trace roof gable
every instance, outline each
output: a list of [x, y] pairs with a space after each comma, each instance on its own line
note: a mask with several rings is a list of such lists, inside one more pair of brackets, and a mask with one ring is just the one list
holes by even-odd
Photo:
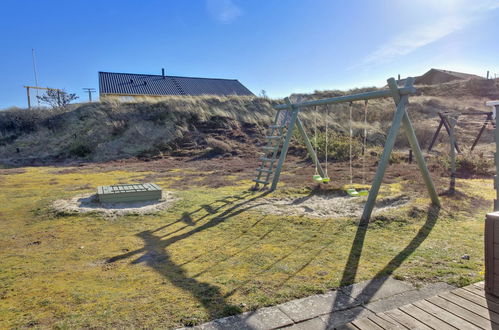
[[432, 68], [429, 72], [433, 70], [433, 71], [447, 74], [455, 77], [461, 79], [483, 78], [477, 75], [459, 72], [447, 70], [439, 69], [434, 69]]
[[416, 77], [415, 84], [424, 84], [429, 85], [443, 83], [455, 80], [480, 79], [484, 79], [481, 77], [476, 75], [458, 72], [448, 70], [436, 69], [432, 68], [424, 74], [422, 76]]
[[100, 94], [115, 94], [138, 95], [205, 95], [205, 94], [226, 96], [227, 95], [255, 95], [250, 91], [237, 80], [233, 79], [203, 78], [154, 75], [104, 72], [99, 72], [99, 90]]

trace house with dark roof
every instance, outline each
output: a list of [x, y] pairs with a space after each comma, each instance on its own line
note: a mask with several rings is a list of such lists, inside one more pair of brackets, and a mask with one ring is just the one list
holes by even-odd
[[165, 75], [163, 68], [161, 75], [139, 74], [104, 72], [99, 72], [99, 91], [101, 100], [130, 101], [144, 97], [158, 97], [172, 95], [189, 95], [193, 96], [204, 95], [217, 95], [221, 96], [236, 95], [245, 95], [254, 96], [254, 94], [237, 80], [233, 79], [206, 78], [192, 77], [170, 76]]
[[[420, 76], [415, 77], [415, 85], [432, 85], [444, 83], [456, 80], [481, 79], [486, 79], [477, 75], [458, 72], [448, 70], [436, 69], [432, 68], [424, 74]], [[398, 84], [401, 85], [405, 84], [405, 79], [398, 80]]]

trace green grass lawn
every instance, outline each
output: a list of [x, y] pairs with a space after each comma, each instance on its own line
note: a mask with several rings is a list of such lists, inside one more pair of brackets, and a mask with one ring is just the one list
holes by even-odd
[[[237, 181], [232, 185], [219, 188], [211, 188], [195, 185], [188, 189], [176, 189], [178, 180], [186, 180], [190, 174], [179, 169], [177, 176], [157, 176], [155, 182], [176, 194], [179, 199], [171, 208], [155, 215], [108, 218], [97, 214], [75, 215], [59, 214], [51, 210], [50, 204], [55, 200], [93, 191], [99, 185], [140, 181], [152, 173], [119, 171], [99, 172], [75, 168], [40, 167], [4, 171], [0, 183], [0, 328], [15, 327], [172, 327], [196, 324], [212, 319], [278, 303], [386, 274], [415, 283], [442, 281], [460, 286], [483, 279], [483, 229], [485, 213], [491, 209], [494, 194], [492, 180], [458, 180], [459, 195], [454, 198], [442, 197], [443, 206], [440, 210], [429, 208], [429, 198], [417, 197], [411, 204], [375, 218], [368, 228], [357, 228], [356, 219], [308, 218], [304, 215], [288, 217], [262, 214], [253, 209], [262, 194], [247, 192], [250, 181]], [[308, 194], [306, 190], [289, 192], [284, 190], [275, 194]], [[470, 254], [470, 260], [461, 260], [462, 254]], [[405, 183], [398, 183], [404, 190]]]

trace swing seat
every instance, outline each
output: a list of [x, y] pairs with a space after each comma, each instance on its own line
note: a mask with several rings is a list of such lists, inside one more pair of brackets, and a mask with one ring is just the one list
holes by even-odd
[[324, 177], [323, 179], [322, 177], [322, 182], [325, 183], [329, 183], [330, 182], [330, 178], [328, 177]]
[[356, 197], [359, 196], [359, 192], [354, 188], [348, 188], [346, 191], [348, 195], [352, 197]]
[[317, 175], [313, 175], [312, 179], [316, 182], [320, 182], [319, 183], [323, 182], [323, 179], [320, 175], [316, 174]]
[[364, 189], [359, 191], [358, 192], [359, 196], [367, 196], [369, 193], [369, 191]]

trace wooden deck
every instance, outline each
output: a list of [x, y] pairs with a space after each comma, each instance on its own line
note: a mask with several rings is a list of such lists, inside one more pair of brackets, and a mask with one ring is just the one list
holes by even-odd
[[351, 329], [359, 330], [370, 329], [436, 329], [440, 330], [453, 329], [499, 329], [499, 298], [491, 296], [485, 294], [484, 287], [484, 282], [474, 284], [448, 292], [385, 312], [373, 315], [366, 318], [355, 320], [347, 324], [337, 327], [338, 330]]

